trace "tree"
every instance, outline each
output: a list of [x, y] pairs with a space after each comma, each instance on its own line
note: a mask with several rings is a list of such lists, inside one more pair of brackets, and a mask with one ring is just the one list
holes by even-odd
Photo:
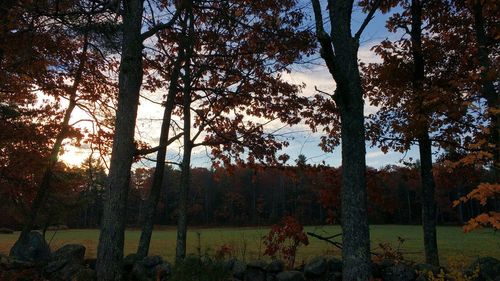
[[155, 25], [142, 34], [143, 4], [144, 0], [129, 0], [123, 2], [123, 10], [121, 11], [122, 21], [121, 62], [120, 60], [119, 78], [118, 103], [116, 115], [112, 149], [107, 188], [107, 199], [104, 209], [98, 248], [96, 268], [98, 280], [120, 280], [122, 276], [120, 261], [123, 257], [123, 252], [125, 221], [125, 214], [130, 177], [130, 171], [136, 150], [134, 142], [134, 134], [140, 91], [143, 75], [143, 66], [142, 62], [143, 52], [143, 41], [162, 29], [168, 28], [177, 20], [178, 12], [167, 23]]
[[370, 245], [367, 210], [365, 141], [363, 106], [363, 94], [357, 56], [360, 36], [381, 2], [376, 0], [369, 7], [368, 15], [357, 32], [353, 35], [351, 31], [351, 20], [353, 9], [353, 1], [328, 1], [328, 7], [330, 30], [330, 35], [325, 32], [321, 6], [319, 0], [312, 0], [316, 26], [316, 36], [321, 47], [320, 53], [336, 83], [336, 89], [333, 98], [333, 103], [340, 112], [342, 156], [342, 166], [343, 170], [341, 198], [342, 211], [343, 249], [342, 253], [343, 263], [343, 280], [369, 280], [371, 273]]
[[433, 147], [455, 150], [468, 146], [470, 139], [467, 135], [478, 133], [480, 125], [484, 122], [482, 116], [473, 110], [474, 94], [470, 92], [473, 86], [470, 76], [473, 65], [470, 60], [464, 59], [463, 54], [470, 52], [465, 45], [455, 43], [468, 40], [467, 36], [453, 28], [443, 27], [454, 19], [454, 8], [446, 1], [430, 2], [413, 0], [400, 2], [403, 12], [394, 14], [387, 23], [388, 29], [393, 32], [400, 30], [405, 32], [404, 38], [394, 41], [386, 40], [373, 49], [384, 61], [379, 64], [371, 64], [364, 69], [366, 81], [365, 88], [372, 105], [380, 107], [379, 112], [370, 116], [368, 122], [369, 136], [373, 144], [378, 144], [384, 152], [391, 148], [401, 152], [408, 151], [413, 144], [418, 145], [420, 154], [420, 167], [422, 191], [422, 221], [424, 233], [424, 244], [427, 263], [439, 265], [436, 232], [436, 219], [435, 182], [433, 168]]
[[[230, 164], [235, 158], [237, 163], [243, 163], [244, 155], [240, 154], [248, 151], [249, 161], [278, 161], [275, 152], [284, 144], [273, 135], [264, 133], [264, 125], [272, 120], [279, 119], [284, 122], [293, 123], [299, 122], [295, 115], [302, 101], [296, 95], [300, 87], [284, 82], [280, 73], [310, 48], [310, 37], [307, 32], [294, 30], [302, 20], [302, 13], [294, 11], [288, 15], [282, 10], [291, 10], [295, 7], [296, 1], [288, 1], [278, 4], [274, 2], [256, 6], [252, 1], [242, 2], [232, 3], [194, 3], [187, 5], [181, 16], [178, 29], [162, 36], [172, 39], [171, 45], [159, 47], [164, 49], [161, 56], [179, 58], [179, 64], [170, 65], [166, 77], [179, 79], [170, 81], [169, 89], [181, 93], [175, 102], [178, 107], [172, 112], [183, 119], [183, 151], [178, 203], [178, 229], [177, 260], [183, 259], [185, 252], [188, 204], [187, 199], [190, 183], [190, 164], [191, 152], [195, 147], [204, 146], [212, 147], [212, 154], [226, 164]], [[266, 120], [257, 122], [250, 119], [250, 115]], [[296, 49], [288, 49], [291, 42], [297, 45]]]
[[[36, 190], [35, 195], [30, 203], [30, 209], [26, 213], [23, 229], [18, 240], [11, 249], [11, 255], [15, 255], [25, 247], [27, 235], [33, 228], [40, 210], [49, 193], [53, 176], [61, 166], [58, 161], [65, 139], [81, 140], [85, 135], [74, 124], [70, 122], [74, 108], [83, 108], [87, 105], [95, 106], [97, 99], [105, 104], [112, 93], [112, 85], [105, 80], [104, 71], [108, 70], [97, 50], [91, 48], [91, 31], [89, 27], [97, 21], [103, 21], [102, 17], [94, 18], [84, 11], [77, 11], [70, 20], [60, 15], [67, 12], [68, 7], [60, 8], [47, 3], [22, 3], [6, 9], [6, 18], [1, 19], [4, 23], [2, 30], [6, 38], [17, 41], [31, 35], [31, 40], [13, 47], [1, 41], [1, 70], [2, 91], [5, 95], [5, 108], [11, 109], [11, 113], [2, 117], [2, 124], [12, 134], [20, 124], [25, 134], [31, 132], [31, 136], [22, 134], [24, 139], [15, 140], [16, 137], [10, 136], [10, 144], [5, 147], [3, 156], [8, 159], [3, 171], [9, 177], [9, 169], [13, 168], [13, 158], [8, 147], [26, 150], [22, 142], [36, 136], [41, 137], [41, 147], [35, 148], [41, 153], [36, 155], [42, 163], [37, 172], [31, 174], [34, 181], [30, 186]], [[97, 89], [103, 91], [102, 97], [97, 96]], [[45, 101], [41, 106], [39, 100]], [[25, 119], [29, 115], [31, 120]], [[92, 10], [94, 6], [87, 8]]]

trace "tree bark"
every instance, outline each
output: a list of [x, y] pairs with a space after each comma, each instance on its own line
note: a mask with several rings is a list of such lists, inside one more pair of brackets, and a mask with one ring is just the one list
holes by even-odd
[[141, 258], [147, 256], [154, 224], [154, 216], [159, 199], [164, 176], [166, 155], [169, 137], [169, 133], [171, 117], [174, 106], [174, 102], [178, 89], [178, 85], [177, 81], [179, 77], [180, 71], [181, 57], [178, 57], [171, 76], [169, 89], [165, 106], [160, 136], [159, 147], [160, 147], [157, 153], [156, 164], [150, 194], [144, 214], [142, 231], [137, 252], [138, 257]]
[[183, 140], [183, 159], [181, 165], [181, 176], [179, 190], [178, 215], [176, 250], [176, 262], [180, 262], [186, 257], [187, 229], [187, 218], [188, 198], [190, 183], [190, 165], [193, 142], [191, 139], [191, 101], [192, 79], [191, 60], [194, 50], [194, 14], [193, 16], [191, 5], [186, 8], [184, 23], [183, 21], [184, 28], [188, 31], [185, 40], [186, 45], [184, 71], [182, 78], [183, 82]]
[[412, 54], [414, 66], [413, 80], [412, 83], [414, 94], [419, 101], [421, 109], [417, 116], [418, 120], [417, 124], [418, 128], [418, 141], [421, 165], [422, 203], [422, 218], [424, 241], [425, 255], [426, 263], [439, 266], [439, 260], [437, 244], [436, 219], [435, 184], [434, 177], [432, 171], [433, 166], [432, 157], [432, 143], [429, 136], [429, 128], [428, 115], [423, 107], [424, 99], [423, 93], [424, 89], [425, 69], [425, 65], [422, 48], [422, 3], [418, 0], [412, 0], [411, 5], [411, 18], [412, 16], [411, 30]]
[[422, 218], [425, 255], [426, 263], [439, 266], [439, 260], [437, 243], [436, 218], [435, 186], [434, 177], [432, 171], [432, 145], [427, 134], [418, 140], [418, 142], [420, 153], [421, 171], [422, 191]]
[[[488, 47], [488, 37], [486, 33], [485, 26], [482, 1], [476, 0], [473, 4], [472, 10], [474, 22], [474, 30], [478, 46], [478, 59], [480, 66], [485, 69], [481, 73], [482, 91], [482, 95], [486, 101], [489, 109], [496, 109], [500, 108], [499, 97], [499, 93], [494, 84], [494, 80], [488, 77], [488, 75], [491, 70], [490, 51]], [[500, 178], [500, 118], [496, 112], [490, 112], [490, 142], [494, 145], [493, 150], [493, 165], [495, 182], [499, 182]]]
[[187, 210], [188, 198], [190, 183], [190, 165], [192, 148], [193, 146], [190, 135], [191, 131], [191, 116], [190, 112], [191, 98], [190, 76], [189, 63], [187, 63], [187, 67], [185, 69], [183, 107], [183, 113], [184, 123], [183, 121], [184, 139], [183, 158], [181, 166], [181, 177], [179, 189], [178, 216], [176, 252], [176, 262], [180, 262], [185, 258], [186, 254], [187, 230]]
[[119, 75], [119, 86], [118, 107], [115, 120], [115, 129], [110, 167], [107, 186], [107, 196], [104, 208], [98, 247], [96, 269], [98, 280], [107, 281], [122, 279], [121, 267], [120, 263], [123, 256], [124, 234], [126, 219], [126, 207], [130, 177], [130, 171], [135, 151], [134, 135], [141, 83], [143, 75], [142, 58], [142, 45], [141, 32], [143, 5], [143, 0], [124, 0], [122, 51]]
[[328, 1], [329, 19], [331, 26], [331, 32], [329, 36], [324, 30], [320, 4], [318, 0], [312, 1], [315, 16], [317, 36], [321, 46], [321, 55], [337, 85], [334, 96], [335, 102], [340, 109], [341, 129], [342, 164], [341, 216], [343, 248], [342, 252], [343, 264], [343, 280], [369, 280], [371, 276], [371, 265], [369, 232], [367, 210], [366, 173], [363, 95], [357, 57], [361, 28], [353, 38], [351, 31], [351, 18], [353, 6], [353, 1], [344, 0], [334, 1]]

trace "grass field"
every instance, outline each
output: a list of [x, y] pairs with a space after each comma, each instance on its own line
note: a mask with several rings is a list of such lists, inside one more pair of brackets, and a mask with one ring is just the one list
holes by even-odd
[[[201, 248], [201, 253], [213, 254], [215, 250], [223, 244], [229, 245], [233, 247], [237, 256], [246, 260], [258, 259], [265, 250], [260, 238], [270, 230], [265, 228], [204, 228], [191, 230], [188, 234], [188, 253], [198, 254], [197, 248]], [[441, 260], [445, 265], [450, 258], [468, 262], [480, 256], [492, 256], [500, 259], [500, 234], [488, 229], [482, 229], [469, 233], [464, 233], [460, 227], [438, 227], [438, 243]], [[402, 244], [401, 251], [406, 252], [405, 257], [415, 261], [423, 261], [422, 226], [383, 225], [372, 225], [371, 230], [372, 249], [376, 252], [380, 251], [378, 244], [384, 242], [391, 243], [395, 248], [398, 244], [398, 237], [402, 237], [406, 241]], [[76, 229], [53, 232], [47, 232], [47, 241], [53, 237], [51, 244], [51, 248], [55, 249], [67, 243], [80, 243], [87, 247], [86, 257], [95, 257], [96, 253], [99, 231], [94, 229]], [[158, 254], [173, 262], [175, 251], [175, 228], [160, 230], [155, 230], [149, 254]], [[340, 256], [339, 250], [325, 242], [309, 237], [310, 245], [299, 248], [297, 261], [301, 261], [317, 255]], [[125, 240], [125, 254], [135, 252], [140, 235], [140, 230], [127, 230]], [[16, 240], [18, 233], [13, 234], [0, 234], [0, 253], [7, 254], [9, 249]], [[324, 236], [332, 235], [340, 232], [340, 226], [324, 226], [320, 227], [307, 227], [305, 231], [311, 231]]]

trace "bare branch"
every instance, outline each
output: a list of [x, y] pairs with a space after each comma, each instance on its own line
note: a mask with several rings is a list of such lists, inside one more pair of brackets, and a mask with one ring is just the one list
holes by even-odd
[[181, 10], [176, 10], [176, 11], [171, 19], [166, 23], [157, 24], [147, 31], [141, 34], [141, 38], [143, 42], [145, 40], [157, 33], [158, 31], [172, 27], [173, 25], [177, 20], [180, 16]]
[[360, 37], [362, 33], [368, 24], [373, 18], [374, 14], [379, 7], [381, 2], [381, 0], [376, 0], [372, 7], [371, 8], [367, 16], [364, 20], [359, 29], [356, 33], [354, 37], [355, 39], [359, 40]]

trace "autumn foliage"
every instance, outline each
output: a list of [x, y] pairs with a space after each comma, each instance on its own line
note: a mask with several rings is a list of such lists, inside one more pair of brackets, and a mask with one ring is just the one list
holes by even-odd
[[282, 259], [286, 262], [287, 268], [294, 268], [295, 260], [298, 248], [302, 245], [306, 247], [309, 243], [307, 235], [304, 231], [303, 227], [293, 216], [285, 216], [280, 224], [276, 224], [272, 226], [270, 231], [264, 238], [265, 249], [264, 254], [273, 258], [278, 258]]

